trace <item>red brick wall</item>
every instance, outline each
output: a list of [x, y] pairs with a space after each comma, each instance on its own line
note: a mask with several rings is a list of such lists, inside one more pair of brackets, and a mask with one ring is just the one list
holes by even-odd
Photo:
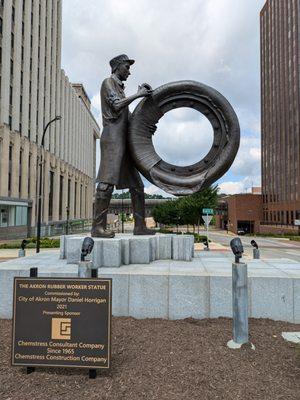
[[246, 194], [238, 194], [230, 196], [226, 199], [228, 206], [228, 218], [230, 221], [230, 231], [237, 233], [238, 221], [254, 221], [254, 232], [259, 233], [259, 228], [260, 222], [262, 219], [262, 195]]

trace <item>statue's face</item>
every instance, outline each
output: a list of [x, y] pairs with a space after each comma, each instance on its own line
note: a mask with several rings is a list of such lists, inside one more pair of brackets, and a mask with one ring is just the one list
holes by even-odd
[[130, 74], [130, 63], [128, 62], [124, 62], [119, 65], [116, 71], [116, 73], [120, 80], [125, 81], [126, 81], [128, 77]]

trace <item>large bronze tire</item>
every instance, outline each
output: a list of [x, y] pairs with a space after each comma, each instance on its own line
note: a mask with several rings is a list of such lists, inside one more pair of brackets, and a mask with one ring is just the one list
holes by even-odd
[[[193, 81], [179, 81], [166, 84], [154, 90], [151, 96], [142, 100], [134, 110], [131, 120], [129, 132], [129, 143], [131, 154], [137, 168], [143, 176], [155, 185], [167, 192], [179, 196], [193, 194], [210, 185], [224, 175], [233, 163], [239, 147], [240, 139], [240, 129], [237, 117], [232, 107], [224, 97], [214, 89], [201, 83]], [[188, 166], [178, 166], [167, 163], [156, 153], [152, 140], [153, 127], [166, 112], [180, 107], [188, 107], [197, 110], [208, 118], [213, 128], [214, 134], [213, 144], [207, 155], [195, 164]]]

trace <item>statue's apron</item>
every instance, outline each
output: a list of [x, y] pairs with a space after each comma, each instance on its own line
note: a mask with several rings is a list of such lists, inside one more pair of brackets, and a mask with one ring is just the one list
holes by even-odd
[[103, 129], [100, 141], [101, 155], [100, 166], [97, 178], [97, 182], [105, 183], [115, 185], [117, 189], [132, 188], [139, 188], [143, 187], [143, 182], [131, 159], [127, 145], [128, 119], [128, 108], [125, 108], [122, 112], [118, 119], [110, 122]]

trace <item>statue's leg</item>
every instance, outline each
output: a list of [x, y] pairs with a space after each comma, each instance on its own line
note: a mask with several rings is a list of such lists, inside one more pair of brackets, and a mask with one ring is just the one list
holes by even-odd
[[157, 232], [155, 230], [149, 229], [146, 227], [145, 220], [145, 202], [144, 189], [142, 188], [131, 188], [130, 191], [133, 211], [134, 221], [134, 235], [153, 235]]
[[103, 183], [99, 183], [96, 192], [95, 196], [94, 215], [91, 234], [92, 237], [96, 237], [113, 238], [115, 235], [115, 232], [106, 230], [107, 217], [108, 209], [112, 194], [113, 190], [113, 185]]

